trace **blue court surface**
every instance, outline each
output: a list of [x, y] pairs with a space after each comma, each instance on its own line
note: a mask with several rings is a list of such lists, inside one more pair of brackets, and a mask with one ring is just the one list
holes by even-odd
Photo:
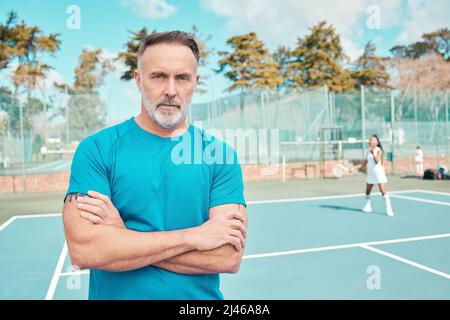
[[[395, 216], [391, 218], [384, 215], [384, 204], [381, 196], [373, 196], [373, 213], [367, 214], [360, 212], [365, 200], [363, 194], [248, 202], [249, 220], [247, 246], [240, 270], [237, 274], [224, 274], [221, 278], [221, 286], [225, 299], [450, 299], [450, 193], [421, 190], [408, 190], [390, 193]], [[87, 299], [89, 274], [87, 270], [76, 270], [70, 266], [60, 213], [42, 215], [15, 216], [0, 227], [0, 299]]]

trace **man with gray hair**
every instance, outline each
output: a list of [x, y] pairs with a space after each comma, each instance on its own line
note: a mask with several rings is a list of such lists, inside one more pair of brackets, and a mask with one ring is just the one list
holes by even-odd
[[[141, 94], [141, 113], [113, 127], [104, 129], [84, 139], [77, 148], [71, 167], [70, 184], [64, 201], [63, 218], [68, 248], [72, 262], [77, 268], [90, 268], [89, 299], [223, 299], [219, 286], [219, 273], [234, 273], [238, 271], [245, 246], [247, 220], [241, 168], [233, 148], [189, 123], [186, 118], [192, 97], [199, 82], [198, 66], [199, 50], [195, 40], [185, 32], [174, 31], [152, 34], [144, 40], [138, 51], [138, 67], [134, 73], [137, 86]], [[196, 163], [189, 161], [180, 163], [174, 150], [181, 145], [188, 158], [215, 148], [215, 161]], [[191, 143], [199, 136], [200, 144]]]

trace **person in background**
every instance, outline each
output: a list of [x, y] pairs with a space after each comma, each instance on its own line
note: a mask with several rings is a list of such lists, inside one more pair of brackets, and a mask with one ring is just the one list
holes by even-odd
[[419, 145], [416, 148], [414, 160], [415, 166], [415, 176], [419, 177], [423, 177], [424, 171], [424, 154]]

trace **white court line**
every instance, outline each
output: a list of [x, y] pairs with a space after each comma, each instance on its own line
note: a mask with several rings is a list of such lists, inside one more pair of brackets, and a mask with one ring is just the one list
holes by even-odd
[[[277, 199], [271, 200], [249, 201], [248, 200], [247, 204], [255, 204], [274, 203], [297, 202], [308, 201], [326, 199], [331, 199], [348, 198], [353, 197], [364, 196], [364, 193], [356, 193], [358, 194], [335, 195], [314, 197], [296, 198]], [[9, 219], [22, 219], [35, 218], [52, 217], [61, 216], [63, 213], [47, 213], [45, 214], [33, 214], [17, 215]], [[390, 192], [390, 194], [404, 193], [413, 192], [418, 192], [418, 189], [411, 190], [406, 190]], [[5, 224], [0, 227], [0, 231], [5, 228], [8, 224], [13, 222], [8, 220]], [[378, 191], [377, 193], [372, 193], [375, 195], [381, 195]]]
[[[297, 202], [318, 200], [327, 199], [331, 199], [348, 198], [353, 197], [364, 196], [364, 193], [357, 193], [355, 194], [335, 195], [314, 197], [296, 198], [276, 199], [270, 200], [248, 201], [247, 203], [248, 205], [253, 204], [278, 203]], [[11, 218], [13, 220], [17, 218], [22, 219], [61, 216], [61, 213], [48, 213], [46, 214], [34, 214], [18, 215]], [[418, 192], [422, 192], [435, 193], [437, 192], [418, 189], [410, 189], [406, 190], [394, 191], [388, 193], [394, 195], [403, 193]], [[0, 227], [0, 231], [4, 229], [7, 225], [14, 221], [8, 221]], [[371, 194], [375, 195], [381, 195], [377, 192]], [[449, 193], [445, 195], [450, 195]], [[416, 198], [415, 200], [420, 198]]]
[[60, 216], [63, 214], [59, 213], [49, 213], [45, 214], [35, 214], [19, 215], [15, 216], [16, 218], [21, 219], [38, 218], [49, 217], [53, 217]]
[[432, 194], [441, 195], [450, 196], [450, 193], [439, 191], [435, 191], [422, 189], [418, 189], [417, 192]]
[[247, 204], [256, 204], [277, 203], [296, 202], [309, 201], [327, 199], [331, 199], [346, 198], [362, 196], [365, 194], [363, 193], [360, 193], [356, 194], [337, 195], [327, 196], [310, 197], [300, 198], [292, 198], [280, 199], [266, 200], [248, 201]]
[[[248, 201], [247, 204], [258, 204], [275, 203], [296, 202], [309, 201], [326, 199], [330, 199], [349, 198], [354, 197], [365, 196], [365, 193], [356, 193], [352, 194], [337, 195], [323, 196], [312, 197], [296, 198], [292, 198], [280, 199], [266, 200]], [[397, 194], [413, 192], [418, 192], [418, 189], [410, 189], [412, 190], [407, 190], [395, 191], [388, 193], [391, 194]], [[372, 195], [381, 195], [381, 193], [379, 192], [373, 192]]]
[[60, 277], [68, 276], [83, 275], [89, 274], [89, 270], [87, 269], [88, 270], [83, 270], [70, 272], [66, 272], [60, 273]]
[[364, 246], [371, 246], [387, 244], [399, 243], [415, 241], [426, 240], [450, 237], [450, 232], [445, 234], [440, 234], [425, 236], [414, 237], [397, 239], [376, 241], [369, 242], [355, 243], [339, 245], [319, 247], [285, 251], [257, 254], [244, 256], [243, 259], [251, 259], [268, 257], [288, 255], [325, 251], [352, 248]]
[[63, 214], [59, 213], [50, 213], [46, 214], [37, 214], [21, 215], [17, 215], [12, 217], [0, 226], [0, 231], [4, 230], [5, 228], [17, 219], [23, 219], [36, 218], [53, 217], [60, 216]]
[[59, 280], [59, 277], [61, 273], [68, 250], [66, 241], [64, 244], [59, 257], [53, 276], [51, 281], [46, 295], [45, 300], [52, 300]]
[[391, 195], [391, 198], [396, 198], [414, 201], [428, 203], [435, 204], [439, 205], [450, 206], [450, 202], [445, 202], [427, 199], [414, 197], [399, 195]]
[[16, 219], [16, 216], [14, 216], [10, 218], [0, 226], [0, 231], [2, 231], [4, 229]]
[[361, 245], [361, 248], [386, 256], [393, 259], [404, 263], [412, 266], [429, 272], [445, 278], [450, 280], [450, 274], [445, 273], [440, 271], [426, 266], [415, 262], [405, 258], [392, 254], [383, 250], [378, 249], [367, 245]]
[[[342, 245], [328, 246], [313, 248], [285, 251], [276, 252], [259, 254], [249, 255], [244, 255], [242, 259], [253, 259], [269, 257], [289, 255], [300, 254], [315, 252], [327, 251], [360, 247], [380, 245], [418, 241], [428, 240], [442, 238], [446, 238], [450, 237], [450, 232], [445, 234], [438, 234], [434, 235], [424, 236], [405, 238], [386, 240], [367, 242], [347, 244]], [[83, 270], [72, 272], [60, 273], [59, 276], [63, 276], [80, 275], [87, 274], [90, 272], [87, 270]]]

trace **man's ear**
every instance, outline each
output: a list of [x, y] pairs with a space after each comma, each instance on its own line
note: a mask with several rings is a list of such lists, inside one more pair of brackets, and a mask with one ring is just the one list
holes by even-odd
[[198, 73], [197, 72], [196, 76], [195, 80], [196, 78], [195, 88], [195, 90], [198, 86], [200, 82], [200, 74]]
[[139, 91], [142, 92], [142, 80], [141, 75], [137, 67], [134, 71], [134, 78]]

